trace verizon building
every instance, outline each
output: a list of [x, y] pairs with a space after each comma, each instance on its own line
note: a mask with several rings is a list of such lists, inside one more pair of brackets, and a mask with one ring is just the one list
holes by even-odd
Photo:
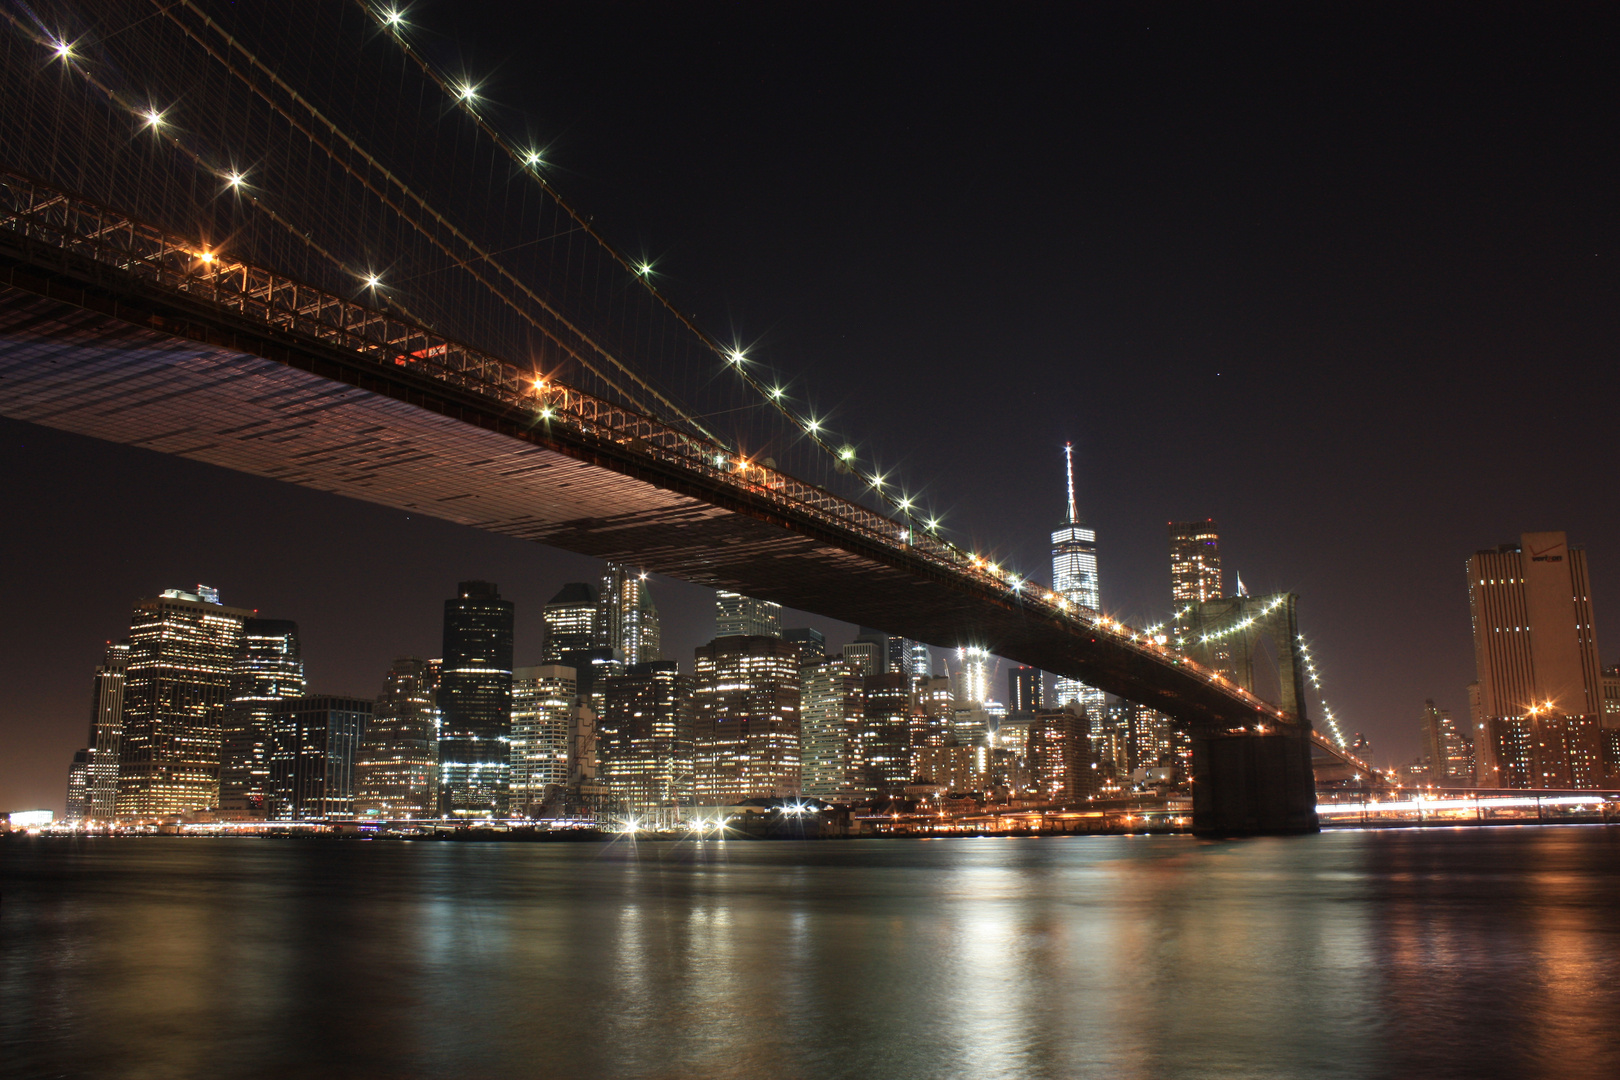
[[1570, 547], [1563, 532], [1524, 533], [1519, 544], [1476, 553], [1467, 564], [1478, 679], [1470, 694], [1478, 783], [1485, 787], [1548, 788], [1598, 788], [1612, 784], [1616, 762], [1605, 762], [1601, 725], [1603, 721], [1602, 679], [1593, 625], [1588, 573], [1584, 550]]

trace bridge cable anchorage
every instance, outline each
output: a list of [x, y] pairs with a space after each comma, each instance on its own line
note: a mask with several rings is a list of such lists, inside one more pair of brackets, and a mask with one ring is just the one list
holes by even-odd
[[[775, 409], [793, 424], [840, 467], [849, 467], [853, 456], [846, 447], [836, 447], [822, 435], [823, 426], [813, 417], [807, 419], [784, 405], [779, 388], [769, 388], [745, 368], [746, 354], [737, 347], [723, 345], [674, 304], [653, 283], [650, 264], [642, 260], [632, 260], [596, 229], [591, 219], [577, 211], [540, 173], [540, 155], [531, 150], [521, 150], [487, 120], [475, 106], [478, 95], [470, 83], [447, 78], [413, 47], [403, 34], [403, 20], [396, 9], [379, 6], [365, 0], [354, 0], [418, 67], [460, 109], [589, 236], [673, 317], [742, 378], [764, 404]], [[883, 491], [885, 478], [875, 473], [865, 477], [874, 493], [895, 512], [918, 525], [908, 501]]]
[[[611, 363], [673, 414], [705, 437], [718, 442], [714, 435], [566, 317], [409, 186], [247, 48], [189, 0], [151, 0], [155, 7], [190, 39], [294, 128], [306, 136], [349, 176], [367, 190], [519, 316], [599, 378], [625, 396], [645, 412], [656, 413], [597, 368], [583, 354], [517, 304], [473, 267], [475, 261], [487, 264], [599, 356]], [[178, 18], [177, 9], [184, 7], [328, 132], [440, 226], [477, 257], [471, 258], [456, 252], [412, 216], [407, 210], [354, 168], [295, 115], [279, 106], [256, 80], [248, 78], [196, 32]]]

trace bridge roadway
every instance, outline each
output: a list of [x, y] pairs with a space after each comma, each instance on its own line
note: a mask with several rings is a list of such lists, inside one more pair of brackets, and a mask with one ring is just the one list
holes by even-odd
[[[164, 238], [147, 256], [110, 258], [98, 240], [82, 243], [43, 228], [18, 229], [16, 214], [0, 230], [0, 415], [357, 498], [741, 593], [945, 647], [978, 643], [1000, 656], [1085, 682], [1165, 713], [1198, 732], [1301, 731], [1302, 725], [1168, 651], [1056, 607], [978, 566], [951, 565], [938, 542], [829, 496], [818, 508], [782, 497], [783, 478], [715, 457], [716, 468], [694, 468], [690, 437], [676, 437], [686, 457], [670, 452], [672, 432], [643, 417], [591, 403], [555, 387], [515, 397], [530, 375], [511, 367], [479, 382], [465, 361], [453, 371], [416, 361], [445, 353], [445, 346], [351, 347], [388, 316], [329, 311], [343, 300], [294, 290], [296, 309], [348, 329], [311, 333], [309, 320], [268, 320], [243, 297], [276, 297], [277, 284], [248, 289], [254, 270], [240, 265], [241, 293], [198, 287], [201, 280], [222, 281], [226, 263], [198, 267], [195, 252]], [[309, 544], [342, 542], [311, 534]]]
[[40, 266], [40, 246], [0, 243], [0, 411], [11, 417], [375, 502], [743, 593], [942, 646], [977, 643], [1002, 656], [1087, 682], [1192, 724], [1231, 728], [1278, 721], [1279, 717], [1166, 653], [1057, 612], [985, 572], [956, 572], [903, 541], [905, 527], [857, 520], [844, 528], [773, 498], [770, 483], [740, 484], [731, 469], [696, 471], [647, 452], [648, 442], [562, 422], [536, 422], [536, 405], [520, 406], [296, 333], [280, 332], [220, 306], [85, 260], [49, 258], [55, 266]]

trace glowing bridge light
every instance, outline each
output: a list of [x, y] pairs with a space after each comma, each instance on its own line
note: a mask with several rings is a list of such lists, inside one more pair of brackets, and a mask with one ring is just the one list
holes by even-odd
[[937, 529], [939, 523], [937, 518], [931, 517], [927, 519], [926, 526], [930, 531]]
[[51, 47], [56, 58], [65, 61], [73, 59], [73, 48], [71, 43], [64, 40], [58, 40], [51, 43]]
[[909, 511], [912, 506], [912, 501], [907, 497], [902, 497], [898, 503], [899, 508], [904, 511]]
[[392, 28], [398, 28], [405, 24], [402, 12], [396, 9], [388, 9], [382, 12], [382, 19], [385, 24]]
[[853, 447], [845, 446], [840, 450], [839, 455], [840, 459], [846, 462], [853, 460], [855, 456], [855, 451]]
[[235, 188], [239, 188], [244, 182], [245, 178], [241, 173], [234, 171], [230, 171], [224, 178], [228, 187]]
[[364, 279], [366, 287], [375, 290], [381, 285], [380, 277], [374, 274], [367, 274]]
[[478, 96], [478, 87], [469, 83], [464, 82], [456, 86], [456, 92], [458, 99], [464, 102], [470, 102], [475, 100]]
[[540, 413], [541, 419], [549, 420], [554, 417], [554, 410], [549, 406], [541, 409]]
[[812, 418], [806, 421], [806, 426], [809, 431], [813, 433], [820, 430], [820, 424], [818, 420]]
[[215, 259], [215, 255], [208, 251], [203, 251], [199, 253], [198, 257], [204, 264], [211, 264]]
[[770, 391], [770, 396], [779, 402], [785, 393], [784, 389], [778, 386], [779, 387], [773, 387]]
[[163, 113], [153, 109], [149, 109], [142, 114], [145, 124], [156, 130], [160, 128], [165, 121]]
[[874, 474], [871, 479], [871, 483], [876, 488], [881, 488], [885, 482], [885, 478], [881, 475]]
[[650, 275], [654, 269], [650, 263], [642, 262], [637, 267], [637, 273], [644, 277]]

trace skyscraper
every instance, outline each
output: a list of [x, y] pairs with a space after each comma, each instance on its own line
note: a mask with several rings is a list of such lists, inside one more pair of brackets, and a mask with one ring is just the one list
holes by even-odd
[[445, 602], [442, 667], [439, 688], [441, 813], [454, 817], [488, 817], [507, 813], [510, 773], [509, 748], [513, 659], [514, 606], [510, 601], [502, 600], [495, 584], [481, 581], [461, 582], [457, 596]]
[[1603, 690], [1595, 634], [1585, 551], [1569, 545], [1563, 532], [1523, 533], [1520, 542], [1477, 553], [1468, 560], [1469, 589], [1478, 678], [1473, 725], [1479, 785], [1489, 787], [1602, 788], [1615, 764], [1603, 761]]
[[912, 777], [909, 737], [911, 724], [910, 677], [902, 672], [890, 671], [866, 676], [862, 682], [863, 705], [861, 718], [854, 724], [858, 742], [856, 758], [859, 787], [863, 795], [898, 796]]
[[827, 658], [825, 638], [821, 631], [810, 627], [787, 629], [783, 634], [783, 638], [799, 647], [801, 665], [821, 664]]
[[1031, 713], [1043, 705], [1043, 673], [1037, 668], [1019, 665], [1009, 669], [1009, 691], [1007, 710], [1009, 714], [1024, 714]]
[[760, 600], [733, 592], [721, 590], [716, 592], [716, 638], [735, 636], [781, 636], [781, 604]]
[[269, 756], [270, 767], [266, 798], [267, 817], [276, 820], [328, 820], [354, 817], [354, 765], [357, 751], [372, 713], [373, 703], [368, 699], [320, 695], [276, 700], [271, 704]]
[[303, 696], [307, 689], [296, 622], [254, 618], [246, 620], [231, 673], [230, 700], [221, 713], [222, 744], [220, 812], [233, 818], [252, 819], [263, 818], [269, 770], [269, 721], [272, 708], [278, 700]]
[[654, 661], [631, 665], [604, 683], [604, 712], [598, 723], [598, 749], [602, 776], [612, 796], [629, 811], [640, 812], [692, 800], [694, 787], [694, 706], [692, 677], [681, 675], [674, 661]]
[[694, 740], [696, 801], [704, 805], [722, 805], [753, 797], [785, 797], [800, 793], [800, 694], [798, 648], [776, 636], [724, 636], [694, 650], [697, 711]]
[[147, 818], [219, 806], [220, 708], [226, 702], [243, 624], [254, 612], [222, 606], [215, 591], [199, 585], [197, 594], [167, 589], [158, 597], [137, 602], [132, 613], [125, 684], [116, 812], [119, 817]]
[[1078, 800], [1091, 794], [1089, 723], [1080, 714], [1078, 705], [1058, 709], [1043, 709], [1036, 713], [1027, 738], [1027, 753], [1033, 785], [1041, 798], [1062, 802]]
[[587, 582], [568, 583], [546, 604], [543, 612], [546, 634], [543, 658], [547, 664], [563, 663], [566, 654], [586, 651], [602, 646], [606, 638], [600, 627], [601, 605], [595, 589]]
[[123, 708], [129, 647], [127, 642], [109, 643], [103, 663], [96, 668], [93, 686], [85, 782], [85, 815], [90, 819], [108, 822], [114, 815], [118, 787], [119, 761], [123, 719]]
[[[1092, 612], [1100, 612], [1100, 594], [1096, 534], [1078, 517], [1074, 489], [1072, 458], [1072, 444], [1066, 444], [1067, 507], [1064, 521], [1051, 535], [1053, 555], [1053, 590], [1071, 605]], [[1055, 685], [1056, 704], [1060, 707], [1074, 702], [1089, 710], [1100, 708], [1104, 702], [1103, 692], [1073, 679], [1059, 678]]]
[[1199, 522], [1168, 522], [1173, 600], [1177, 610], [1187, 602], [1202, 601], [1217, 598], [1223, 594], [1222, 575], [1217, 525], [1212, 518]]
[[858, 638], [846, 645], [842, 652], [843, 659], [857, 670], [862, 677], [884, 672], [885, 668], [886, 651], [881, 643]]
[[863, 715], [862, 677], [856, 667], [840, 657], [801, 668], [801, 781], [803, 794], [830, 801], [848, 801], [855, 797], [854, 783], [858, 751], [857, 729]]
[[614, 651], [614, 658], [627, 666], [661, 659], [661, 632], [659, 616], [648, 590], [648, 574], [621, 565], [609, 563], [603, 576], [599, 624], [604, 644]]
[[1475, 775], [1473, 744], [1457, 726], [1449, 710], [1439, 708], [1432, 699], [1426, 700], [1420, 721], [1423, 751], [1430, 779], [1435, 782], [1470, 787]]
[[513, 815], [536, 817], [550, 787], [566, 788], [569, 781], [570, 731], [577, 698], [577, 676], [574, 668], [558, 664], [517, 668], [513, 674], [510, 807]]
[[79, 823], [88, 820], [90, 816], [88, 809], [88, 774], [90, 751], [87, 747], [76, 751], [71, 762], [68, 776], [65, 819], [71, 823]]
[[419, 819], [436, 815], [439, 786], [437, 780], [438, 724], [434, 701], [436, 670], [427, 661], [414, 657], [400, 657], [392, 663], [356, 756], [355, 781], [355, 815], [390, 819]]

